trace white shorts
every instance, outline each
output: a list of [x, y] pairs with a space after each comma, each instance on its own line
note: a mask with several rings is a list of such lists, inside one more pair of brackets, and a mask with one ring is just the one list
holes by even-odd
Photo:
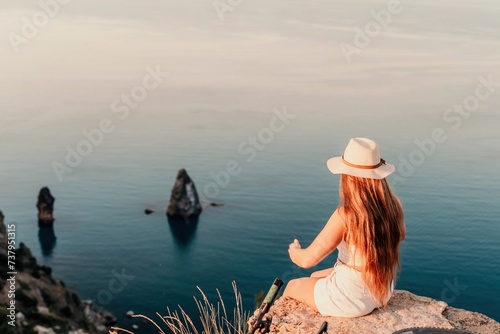
[[341, 263], [337, 262], [331, 274], [324, 278], [319, 279], [316, 283], [314, 289], [314, 300], [319, 312], [324, 316], [349, 317], [355, 317], [367, 315], [379, 306], [373, 299], [369, 290], [364, 281], [360, 272]]

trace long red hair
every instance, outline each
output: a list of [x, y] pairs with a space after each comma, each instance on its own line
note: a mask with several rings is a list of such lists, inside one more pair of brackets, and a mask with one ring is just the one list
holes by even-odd
[[399, 199], [393, 192], [385, 179], [379, 179], [363, 178], [342, 174], [341, 179], [339, 207], [347, 225], [345, 240], [349, 246], [353, 246], [356, 251], [365, 261], [365, 267], [363, 273], [363, 278], [375, 300], [382, 306], [386, 304], [391, 283], [395, 281], [397, 272], [400, 266], [400, 243], [405, 237], [405, 232], [403, 208]]

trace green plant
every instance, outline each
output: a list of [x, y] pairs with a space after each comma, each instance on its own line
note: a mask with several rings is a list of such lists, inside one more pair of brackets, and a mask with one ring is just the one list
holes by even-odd
[[[197, 329], [191, 317], [180, 306], [178, 311], [172, 311], [167, 307], [167, 315], [163, 316], [158, 313], [156, 313], [163, 323], [169, 329], [175, 334], [245, 334], [247, 329], [247, 325], [249, 313], [244, 311], [243, 308], [241, 295], [237, 290], [235, 281], [233, 284], [233, 289], [236, 302], [236, 305], [233, 311], [233, 318], [229, 320], [224, 303], [220, 291], [216, 290], [220, 300], [215, 305], [211, 303], [201, 289], [197, 287], [202, 296], [201, 300], [194, 297], [198, 310], [202, 326], [201, 332]], [[143, 315], [134, 315], [133, 317], [145, 319], [150, 322], [158, 329], [160, 334], [165, 334], [162, 328], [153, 320]], [[134, 333], [121, 328], [113, 327], [111, 329], [117, 332], [122, 331], [126, 333], [133, 334]]]

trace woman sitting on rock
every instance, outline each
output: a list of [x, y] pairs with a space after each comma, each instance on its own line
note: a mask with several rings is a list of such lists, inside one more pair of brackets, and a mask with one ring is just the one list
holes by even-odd
[[296, 238], [289, 246], [289, 254], [292, 261], [303, 269], [315, 266], [334, 250], [338, 248], [338, 258], [334, 267], [313, 273], [310, 277], [291, 280], [284, 291], [284, 295], [305, 303], [325, 316], [354, 317], [366, 315], [376, 308], [386, 305], [390, 298], [400, 261], [399, 251], [401, 242], [405, 236], [404, 216], [401, 203], [389, 186], [385, 178], [395, 171], [395, 167], [381, 159], [378, 145], [374, 141], [364, 138], [352, 138], [346, 148], [343, 156], [329, 159], [326, 165], [333, 174], [341, 174], [339, 206], [309, 247], [303, 249]]

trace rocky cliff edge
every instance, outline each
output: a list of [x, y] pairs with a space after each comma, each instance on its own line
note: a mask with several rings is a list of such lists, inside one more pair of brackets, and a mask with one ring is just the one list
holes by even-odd
[[415, 295], [407, 291], [396, 290], [386, 308], [376, 310], [367, 316], [356, 318], [345, 318], [323, 317], [306, 305], [289, 298], [279, 298], [268, 313], [273, 318], [269, 333], [273, 334], [284, 333], [290, 334], [311, 333], [317, 333], [324, 321], [328, 322], [328, 332], [339, 334], [391, 334], [399, 330], [415, 327], [435, 327], [447, 329], [455, 329], [469, 332], [475, 334], [500, 334], [500, 323], [479, 313], [450, 307], [444, 302], [425, 297]]

